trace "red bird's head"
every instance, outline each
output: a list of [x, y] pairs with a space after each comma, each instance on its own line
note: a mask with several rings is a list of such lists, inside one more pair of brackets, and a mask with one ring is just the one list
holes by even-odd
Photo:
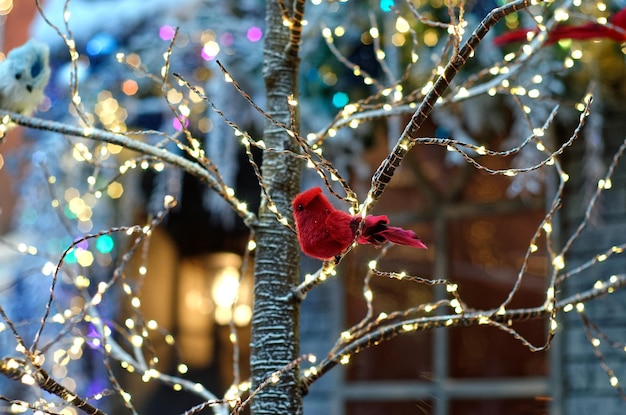
[[306, 223], [316, 223], [316, 221], [323, 220], [334, 208], [326, 198], [322, 192], [321, 187], [314, 187], [299, 194], [295, 197], [292, 203], [293, 211], [296, 221], [296, 225], [301, 227]]
[[312, 215], [316, 217], [320, 215], [328, 215], [330, 211], [334, 211], [334, 208], [322, 192], [321, 187], [314, 187], [297, 195], [294, 199], [292, 203], [293, 210], [296, 220], [303, 217], [302, 213], [307, 212], [306, 216], [309, 217]]
[[297, 195], [292, 202], [292, 206], [295, 213], [305, 210], [308, 205], [315, 199], [319, 197], [322, 193], [322, 189], [319, 187], [314, 187]]

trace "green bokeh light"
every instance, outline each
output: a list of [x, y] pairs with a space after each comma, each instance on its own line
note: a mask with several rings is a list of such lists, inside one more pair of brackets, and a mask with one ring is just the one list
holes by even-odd
[[96, 249], [100, 252], [105, 254], [109, 253], [114, 249], [115, 243], [112, 237], [108, 235], [103, 235], [99, 237], [98, 237], [96, 241]]

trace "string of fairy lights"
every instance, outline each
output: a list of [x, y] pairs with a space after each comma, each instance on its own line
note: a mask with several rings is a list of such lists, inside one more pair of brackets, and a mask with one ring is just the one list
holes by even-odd
[[[0, 373], [40, 388], [53, 387], [52, 378], [57, 379], [57, 395], [67, 403], [63, 413], [74, 414], [79, 409], [98, 415], [70, 392], [77, 387], [68, 368], [72, 360], [80, 359], [85, 346], [100, 348], [104, 354], [113, 391], [105, 390], [89, 398], [93, 403], [115, 392], [129, 409], [135, 410], [131, 396], [118, 381], [110, 365], [138, 374], [143, 382], [162, 381], [177, 391], [191, 391], [207, 401], [187, 413], [191, 414], [210, 406], [217, 413], [227, 413], [229, 407], [239, 411], [255, 393], [247, 379], [233, 383], [221, 400], [200, 384], [183, 378], [190, 368], [181, 361], [174, 376], [157, 370], [158, 358], [151, 349], [150, 337], [157, 333], [173, 348], [177, 340], [155, 320], [143, 321], [140, 296], [131, 278], [148, 278], [150, 271], [144, 259], [134, 270], [128, 265], [131, 255], [151, 238], [152, 232], [177, 201], [167, 195], [162, 212], [146, 224], [94, 232], [92, 216], [102, 198], [122, 199], [125, 189], [120, 178], [137, 170], [163, 171], [167, 163], [189, 167], [176, 157], [165, 158], [164, 144], [171, 140], [203, 167], [206, 179], [250, 226], [257, 220], [245, 201], [237, 199], [235, 189], [225, 184], [218, 170], [205, 155], [201, 142], [190, 133], [189, 123], [194, 122], [198, 131], [207, 132], [211, 129], [207, 118], [196, 120], [205, 105], [212, 105], [202, 88], [180, 78], [177, 86], [166, 83], [176, 30], [165, 25], [158, 34], [163, 40], [172, 42], [160, 74], [153, 79], [163, 85], [163, 94], [172, 111], [174, 135], [161, 134], [162, 142], [152, 146], [152, 152], [118, 163], [119, 156], [135, 137], [159, 134], [151, 131], [129, 132], [125, 121], [128, 115], [113, 91], [101, 91], [91, 112], [86, 110], [77, 75], [80, 56], [70, 30], [71, 16], [67, 3], [64, 12], [65, 32], [48, 21], [64, 40], [71, 60], [71, 108], [80, 125], [77, 130], [10, 114], [3, 117], [3, 134], [11, 122], [35, 128], [57, 128], [69, 135], [85, 139], [108, 137], [111, 141], [103, 141], [92, 147], [79, 140], [72, 145], [72, 159], [94, 167], [94, 173], [86, 177], [87, 193], [70, 186], [51, 199], [51, 206], [86, 236], [64, 244], [67, 248], [58, 263], [47, 261], [40, 273], [56, 281], [68, 266], [79, 265], [83, 271], [70, 277], [81, 298], [67, 309], [52, 314], [54, 284], [33, 348], [28, 348], [12, 321], [3, 313], [0, 331], [11, 330], [18, 341], [17, 352], [25, 358], [5, 359], [0, 364]], [[619, 378], [603, 356], [600, 345], [626, 351], [624, 344], [610, 339], [586, 316], [584, 302], [601, 295], [614, 293], [625, 284], [623, 276], [613, 275], [596, 281], [586, 297], [573, 296], [564, 304], [557, 296], [559, 284], [602, 262], [623, 253], [626, 244], [613, 246], [574, 268], [568, 268], [567, 253], [586, 225], [600, 195], [612, 188], [612, 177], [625, 146], [620, 147], [602, 180], [578, 229], [561, 249], [552, 245], [553, 219], [561, 204], [563, 188], [569, 177], [558, 162], [558, 156], [577, 139], [591, 108], [591, 93], [573, 105], [580, 115], [578, 126], [567, 141], [554, 150], [542, 138], [557, 112], [555, 108], [541, 126], [528, 121], [531, 134], [520, 144], [508, 150], [498, 150], [448, 139], [423, 138], [413, 141], [404, 137], [397, 144], [406, 153], [415, 144], [438, 145], [457, 153], [479, 171], [512, 177], [545, 167], [554, 167], [560, 182], [550, 208], [530, 242], [513, 289], [499, 307], [472, 314], [465, 306], [454, 282], [377, 269], [386, 250], [369, 262], [362, 293], [368, 311], [359, 323], [343, 331], [326, 359], [316, 365], [315, 356], [307, 355], [287, 367], [278, 369], [258, 389], [280, 381], [282, 373], [306, 361], [312, 365], [302, 372], [306, 386], [324, 374], [333, 364], [348, 364], [357, 352], [393, 336], [441, 326], [448, 327], [465, 323], [488, 324], [511, 333], [532, 350], [544, 350], [558, 329], [557, 310], [579, 313], [591, 345], [606, 372], [609, 384], [623, 396]], [[349, 60], [335, 44], [350, 31], [342, 25], [317, 28], [331, 51], [365, 87], [374, 87], [374, 94], [354, 102], [344, 90], [334, 93], [332, 102], [339, 111], [329, 124], [317, 132], [301, 133], [275, 122], [300, 144], [308, 168], [313, 169], [328, 183], [339, 182], [346, 191], [351, 212], [365, 216], [376, 201], [371, 192], [361, 204], [344, 179], [323, 156], [323, 143], [335, 136], [340, 128], [358, 129], [366, 121], [391, 115], [411, 114], [445, 72], [445, 66], [437, 63], [421, 87], [410, 89], [408, 79], [416, 63], [429, 60], [430, 49], [449, 37], [459, 44], [469, 26], [461, 13], [455, 23], [441, 24], [430, 12], [418, 12], [427, 2], [409, 3], [408, 15], [391, 2], [381, 1], [380, 8], [384, 13], [394, 13], [395, 21], [390, 41], [394, 47], [406, 49], [409, 58], [406, 71], [397, 79], [382, 81]], [[435, 101], [439, 106], [483, 95], [506, 95], [525, 99], [518, 101], [520, 111], [528, 116], [534, 109], [528, 102], [544, 99], [541, 73], [532, 77], [529, 84], [518, 84], [514, 75], [520, 73], [545, 43], [550, 28], [582, 14], [600, 24], [608, 23], [608, 8], [605, 3], [576, 0], [554, 10], [548, 20], [540, 13], [532, 15], [539, 31], [529, 33], [526, 43], [476, 75], [452, 87], [451, 92]], [[373, 301], [376, 295], [368, 283], [373, 278], [387, 278], [445, 287], [448, 298], [398, 311], [384, 311], [374, 315]], [[521, 283], [530, 257], [536, 252], [542, 236], [549, 248], [552, 271], [542, 308], [522, 311], [507, 308]], [[133, 312], [118, 325], [106, 324], [96, 310], [115, 283], [120, 285]], [[118, 233], [135, 238], [131, 248], [122, 256], [109, 282], [99, 282], [95, 294], [89, 296], [86, 289], [92, 285], [88, 269], [95, 264], [109, 265], [119, 244], [113, 236]], [[549, 317], [545, 344], [533, 345], [506, 323], [526, 314]], [[511, 156], [532, 144], [545, 156], [541, 162], [524, 168], [490, 169], [480, 158]], [[265, 189], [263, 177], [250, 148], [274, 152], [227, 118], [218, 108], [213, 108], [231, 128], [248, 155], [261, 188]], [[330, 261], [314, 273], [305, 275], [302, 283], [294, 289], [294, 296], [304, 299], [306, 293], [338, 273], [337, 263]], [[566, 54], [561, 63], [564, 70], [590, 60], [583, 47], [567, 39], [558, 43]], [[56, 410], [63, 405], [49, 400], [27, 402], [0, 396], [1, 400], [10, 401], [13, 414], [31, 409], [40, 414]], [[202, 59], [217, 60], [221, 47], [233, 40], [207, 31], [202, 35]], [[360, 36], [361, 43], [374, 45], [376, 58], [383, 68], [387, 66], [379, 28], [374, 24]], [[90, 323], [94, 330], [93, 336], [72, 335], [70, 342], [59, 342], [60, 335], [69, 333], [80, 322]], [[139, 55], [118, 53], [117, 61], [148, 75]], [[264, 190], [268, 208], [283, 226], [293, 227], [286, 212], [282, 212]], [[19, 242], [13, 248], [22, 255], [41, 256], [41, 247]], [[45, 324], [60, 325], [59, 337], [39, 340]], [[102, 183], [97, 171], [104, 166], [115, 166], [116, 178]], [[120, 84], [121, 94], [136, 95], [139, 86], [133, 78]], [[455, 10], [463, 3], [430, 0], [429, 7]], [[520, 27], [519, 14], [508, 14], [502, 19], [509, 30]], [[262, 29], [251, 25], [246, 36], [252, 43], [262, 40]], [[332, 87], [338, 75], [325, 68], [321, 78]], [[235, 77], [221, 68], [225, 79], [245, 95]], [[47, 175], [52, 195], [59, 184], [57, 176]], [[247, 244], [247, 254], [253, 253], [257, 244], [252, 236]], [[120, 334], [129, 343], [130, 352], [113, 337]], [[455, 51], [453, 47], [437, 58], [443, 62]], [[447, 316], [435, 318], [433, 311], [444, 308]], [[248, 101], [264, 116], [268, 116], [247, 96]], [[312, 0], [312, 7], [322, 7], [321, 0]], [[44, 363], [51, 364], [50, 375], [43, 370]], [[234, 345], [238, 340], [234, 331], [229, 338]], [[47, 362], [43, 352], [50, 352], [52, 362]], [[299, 103], [292, 97], [294, 112]], [[48, 375], [37, 379], [36, 373]]]

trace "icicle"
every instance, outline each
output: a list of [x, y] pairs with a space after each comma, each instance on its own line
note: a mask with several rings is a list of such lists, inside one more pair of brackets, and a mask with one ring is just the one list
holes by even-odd
[[[227, 185], [234, 188], [238, 171], [238, 142], [233, 137], [233, 131], [216, 113], [209, 108], [207, 114], [214, 127], [207, 133], [204, 145], [209, 159], [217, 166], [224, 181]], [[225, 230], [232, 230], [235, 225], [235, 215], [230, 205], [226, 203], [220, 195], [213, 191], [206, 191], [203, 199], [204, 205], [211, 213], [211, 221], [215, 224], [221, 224]], [[238, 109], [234, 107], [237, 102], [232, 86], [224, 83], [220, 80], [209, 81], [206, 86], [207, 94], [213, 101], [216, 107], [228, 114], [237, 114]]]
[[183, 171], [177, 168], [165, 168], [163, 171], [156, 175], [153, 188], [150, 194], [148, 205], [148, 211], [151, 215], [155, 215], [162, 211], [164, 206], [164, 199], [166, 195], [172, 196], [178, 201], [179, 205], [182, 200], [182, 193]]
[[[584, 145], [585, 149], [581, 161], [581, 171], [584, 172], [583, 177], [583, 195], [581, 208], [585, 209], [590, 200], [598, 189], [599, 184], [606, 173], [607, 164], [603, 158], [604, 156], [605, 146], [603, 136], [603, 130], [605, 127], [605, 121], [602, 111], [591, 111], [588, 117], [586, 127], [583, 131], [582, 137], [584, 141]], [[602, 220], [603, 203], [599, 203], [593, 210], [589, 219], [591, 223], [598, 225]], [[600, 92], [597, 92], [595, 99], [602, 100], [599, 96]]]
[[[462, 124], [458, 115], [453, 113], [453, 111], [443, 107], [441, 110], [433, 112], [433, 118], [440, 128], [449, 134], [443, 138], [452, 138], [458, 141], [474, 145], [478, 144], [470, 135]], [[464, 163], [463, 157], [456, 151], [448, 151], [446, 154], [445, 163], [452, 165], [460, 165]]]

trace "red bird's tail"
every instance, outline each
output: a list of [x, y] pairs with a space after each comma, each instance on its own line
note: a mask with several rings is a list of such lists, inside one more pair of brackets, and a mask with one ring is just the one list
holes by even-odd
[[410, 246], [415, 248], [422, 249], [427, 249], [427, 247], [418, 237], [413, 231], [397, 227], [392, 227], [390, 226], [384, 231], [380, 233], [386, 240], [395, 244]]
[[[428, 249], [425, 245], [412, 230], [407, 230], [397, 227], [388, 226], [389, 221], [386, 215], [378, 216], [366, 216], [365, 223], [362, 232], [358, 238], [358, 243], [363, 244], [372, 244], [380, 246], [387, 242], [396, 244], [409, 246], [420, 249]], [[353, 221], [357, 228], [361, 218], [356, 218], [359, 220]]]

